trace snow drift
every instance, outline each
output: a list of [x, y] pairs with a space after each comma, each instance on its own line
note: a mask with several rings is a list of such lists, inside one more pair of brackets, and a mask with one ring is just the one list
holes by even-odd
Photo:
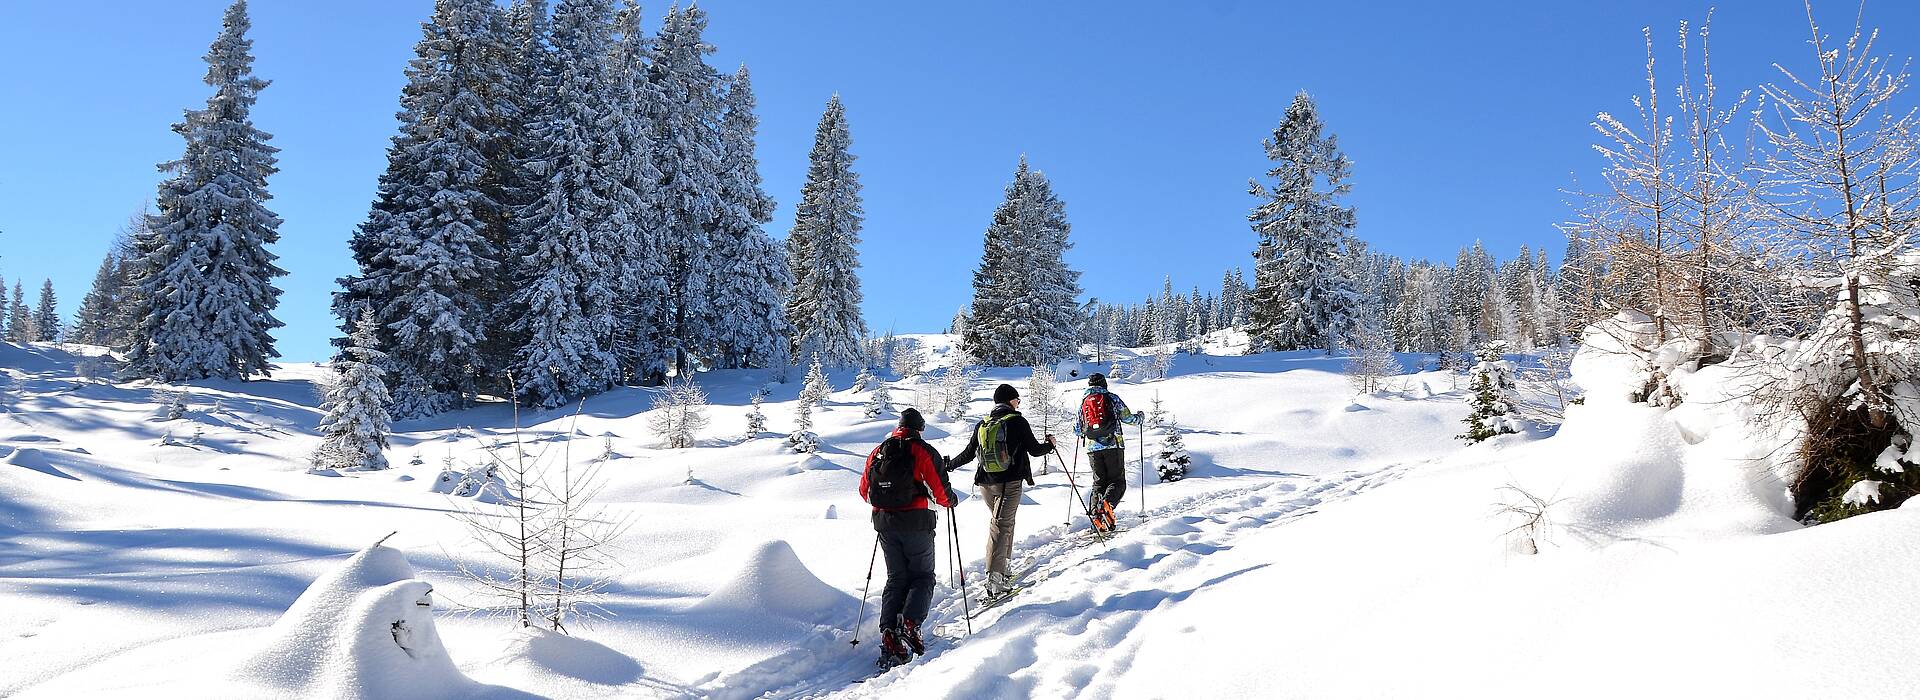
[[432, 585], [417, 578], [401, 551], [377, 543], [356, 554], [311, 585], [267, 632], [259, 650], [237, 666], [233, 681], [272, 688], [290, 696], [338, 698], [398, 697], [419, 698], [451, 698], [470, 694], [476, 686], [456, 668], [441, 641], [432, 616]]

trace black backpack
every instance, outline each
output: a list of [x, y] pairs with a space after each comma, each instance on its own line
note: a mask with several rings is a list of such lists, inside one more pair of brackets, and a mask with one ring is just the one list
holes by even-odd
[[926, 493], [915, 473], [915, 457], [911, 441], [901, 438], [889, 437], [877, 449], [870, 463], [866, 477], [868, 485], [867, 501], [875, 508], [887, 510], [907, 509]]

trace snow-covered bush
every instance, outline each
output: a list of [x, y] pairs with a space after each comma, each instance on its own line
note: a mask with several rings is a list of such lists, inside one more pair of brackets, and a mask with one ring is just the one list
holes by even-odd
[[1542, 544], [1549, 544], [1554, 526], [1549, 514], [1554, 504], [1522, 488], [1510, 484], [1499, 489], [1501, 500], [1496, 503], [1493, 516], [1512, 524], [1503, 534], [1507, 538], [1508, 550], [1519, 554], [1532, 555], [1540, 553]]
[[795, 415], [795, 428], [787, 437], [785, 443], [788, 449], [796, 453], [814, 453], [818, 451], [819, 441], [818, 435], [812, 432], [811, 403], [803, 399], [796, 402]]
[[968, 415], [974, 386], [978, 377], [977, 370], [973, 366], [973, 357], [960, 345], [955, 345], [949, 352], [947, 364], [933, 393], [936, 417], [941, 420], [962, 420]]
[[668, 448], [689, 448], [695, 445], [698, 432], [706, 427], [709, 421], [706, 413], [707, 397], [688, 373], [683, 373], [671, 381], [654, 396], [653, 410], [649, 413], [648, 422], [651, 430], [662, 438]]
[[917, 341], [909, 338], [902, 338], [897, 340], [897, 345], [893, 353], [890, 367], [897, 377], [903, 380], [909, 380], [917, 377], [924, 371], [927, 360], [926, 354]]
[[1800, 464], [1784, 477], [1792, 487], [1801, 515], [1813, 521], [1828, 522], [1860, 513], [1896, 507], [1920, 490], [1920, 477], [1907, 458], [1914, 430], [1920, 426], [1920, 286], [1920, 253], [1904, 253], [1858, 270], [1859, 316], [1853, 314], [1850, 292], [1838, 290], [1834, 304], [1807, 339], [1774, 345], [1762, 366], [1769, 375], [1759, 395], [1767, 419], [1786, 422], [1801, 430]]
[[112, 365], [104, 358], [99, 356], [90, 356], [78, 361], [75, 366], [76, 375], [81, 379], [91, 382], [107, 382], [113, 380], [114, 372]]
[[333, 375], [322, 410], [324, 414], [318, 427], [323, 442], [311, 457], [314, 470], [364, 471], [386, 469], [389, 465], [383, 451], [387, 448], [390, 422], [386, 407], [389, 397], [384, 381], [384, 371], [380, 365], [385, 355], [377, 349], [377, 322], [370, 309], [363, 309], [345, 353], [333, 364]]
[[1046, 367], [1034, 367], [1031, 372], [1026, 389], [1023, 393], [1022, 412], [1029, 420], [1036, 433], [1044, 435], [1062, 432], [1065, 423], [1070, 414], [1068, 408], [1059, 393], [1054, 370]]
[[1369, 394], [1383, 390], [1387, 378], [1398, 374], [1401, 368], [1392, 351], [1392, 338], [1379, 326], [1371, 324], [1360, 324], [1347, 340], [1353, 356], [1345, 363], [1344, 370], [1355, 390], [1361, 393]]
[[185, 417], [189, 409], [187, 395], [185, 391], [181, 391], [170, 394], [166, 415], [166, 421], [178, 420]]

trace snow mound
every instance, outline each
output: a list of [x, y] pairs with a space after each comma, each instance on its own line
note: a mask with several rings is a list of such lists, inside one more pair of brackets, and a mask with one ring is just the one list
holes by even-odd
[[784, 539], [760, 543], [743, 560], [736, 574], [723, 585], [694, 605], [691, 611], [741, 613], [769, 615], [812, 624], [822, 624], [845, 617], [843, 613], [858, 603], [854, 598], [820, 580], [800, 560], [790, 545]]
[[471, 694], [475, 685], [456, 668], [441, 641], [432, 616], [431, 584], [414, 578], [414, 571], [401, 551], [375, 543], [314, 582], [265, 634], [262, 648], [237, 666], [234, 680], [278, 689], [304, 697], [393, 697], [426, 698], [456, 697]]

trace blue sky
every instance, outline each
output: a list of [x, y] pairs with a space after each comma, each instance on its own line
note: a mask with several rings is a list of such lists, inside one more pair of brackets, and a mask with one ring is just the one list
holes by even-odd
[[[1352, 160], [1360, 234], [1382, 251], [1444, 260], [1476, 238], [1505, 258], [1526, 243], [1558, 254], [1563, 244], [1553, 225], [1567, 216], [1562, 188], [1597, 171], [1589, 123], [1597, 110], [1627, 111], [1642, 79], [1641, 27], [1654, 27], [1658, 49], [1669, 54], [1678, 21], [1703, 17], [1707, 2], [1294, 2], [760, 2], [705, 0], [720, 69], [750, 64], [761, 110], [760, 161], [767, 188], [781, 205], [769, 232], [786, 235], [818, 114], [834, 91], [846, 102], [869, 213], [862, 252], [867, 317], [875, 329], [937, 330], [968, 300], [982, 232], [1021, 153], [1049, 175], [1067, 204], [1076, 246], [1068, 255], [1092, 297], [1137, 301], [1170, 275], [1178, 288], [1216, 289], [1222, 269], [1248, 261], [1246, 181], [1266, 168], [1259, 144], [1299, 89], [1311, 92]], [[177, 156], [181, 142], [167, 127], [206, 96], [200, 57], [217, 30], [224, 0], [0, 3], [0, 271], [8, 280], [53, 278], [70, 315], [116, 228], [154, 191], [157, 163]], [[263, 93], [255, 118], [283, 150], [271, 207], [283, 217], [280, 352], [290, 362], [323, 358], [334, 326], [325, 309], [334, 279], [352, 268], [344, 241], [366, 212], [390, 135], [405, 63], [430, 0], [254, 1], [256, 71], [275, 84]], [[1771, 64], [1809, 65], [1804, 12], [1798, 0], [1729, 2], [1715, 14], [1715, 59], [1723, 85], [1742, 89], [1773, 77]], [[1920, 52], [1920, 4], [1871, 0], [1868, 23], [1893, 29], [1880, 47], [1902, 59]], [[1854, 3], [1828, 1], [1816, 7], [1832, 34], [1851, 24]], [[667, 6], [647, 6], [649, 32]]]

